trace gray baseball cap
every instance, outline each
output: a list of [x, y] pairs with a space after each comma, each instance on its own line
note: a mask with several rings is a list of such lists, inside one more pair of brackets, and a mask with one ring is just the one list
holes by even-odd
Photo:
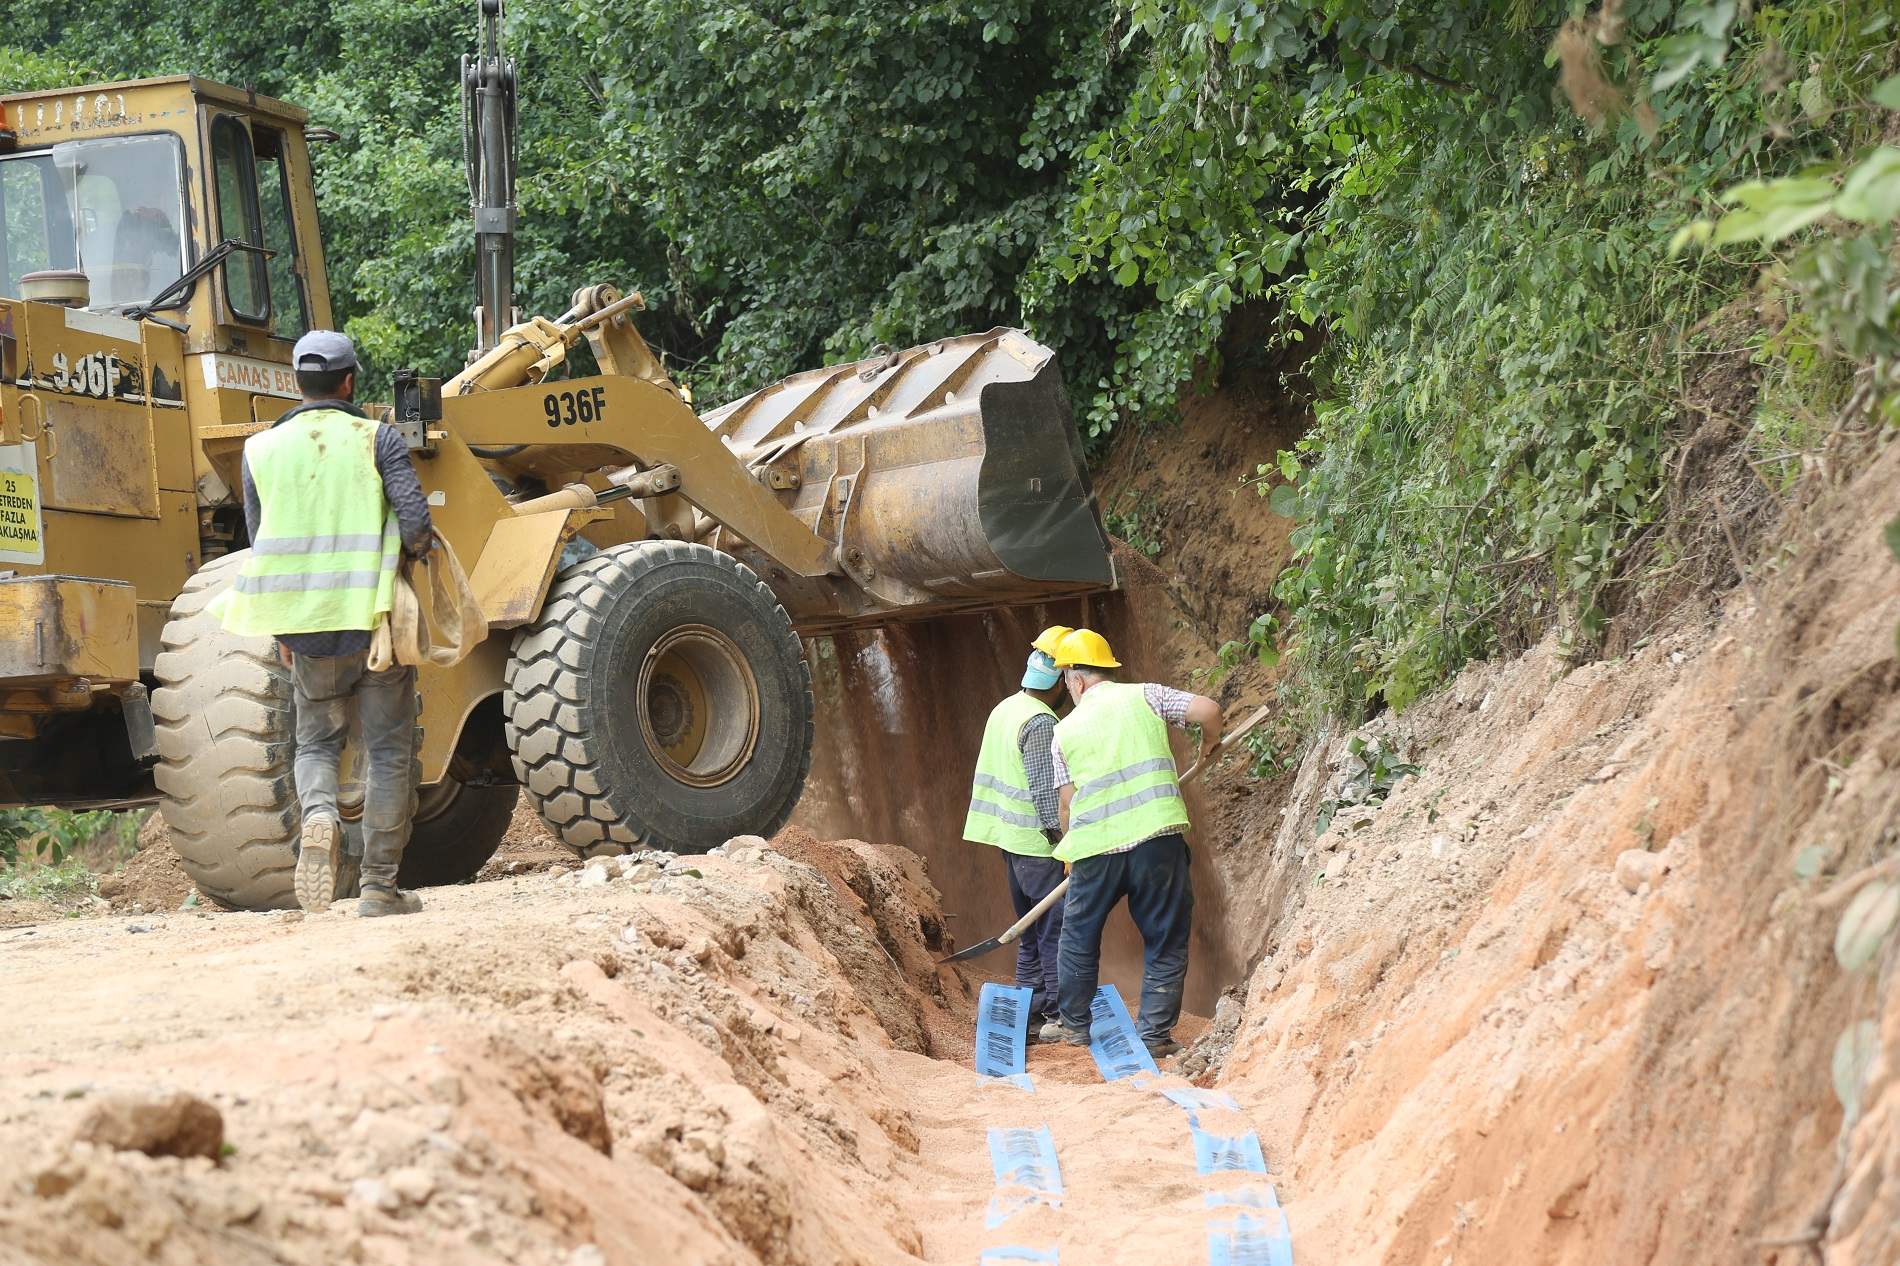
[[310, 330], [296, 342], [293, 351], [293, 368], [297, 370], [331, 372], [358, 368], [359, 363], [353, 342], [349, 337], [339, 332], [327, 330]]

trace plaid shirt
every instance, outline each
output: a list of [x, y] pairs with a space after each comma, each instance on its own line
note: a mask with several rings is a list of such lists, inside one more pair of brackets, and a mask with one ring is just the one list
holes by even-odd
[[[432, 523], [427, 500], [401, 434], [386, 425], [377, 428], [374, 455], [386, 498], [396, 513], [405, 550], [414, 556], [424, 551], [431, 540]], [[369, 648], [370, 633], [361, 629], [284, 635], [278, 639], [294, 653], [318, 658], [363, 653]], [[261, 506], [246, 458], [241, 465], [241, 488], [248, 538], [256, 538], [261, 515]], [[361, 417], [365, 415], [353, 404], [341, 401], [308, 402], [284, 413], [272, 426], [301, 411], [314, 408], [335, 409]]]
[[[1169, 725], [1176, 728], [1186, 728], [1188, 709], [1194, 697], [1191, 693], [1153, 683], [1143, 683], [1144, 700], [1152, 711]], [[1057, 788], [1073, 784], [1073, 780], [1052, 729], [1050, 749], [1053, 781]], [[1120, 848], [1109, 850], [1104, 855], [1129, 851], [1155, 836], [1150, 836]], [[1155, 834], [1173, 834], [1172, 829]]]
[[1053, 746], [1055, 717], [1039, 713], [1025, 722], [1019, 731], [1018, 742], [1041, 827], [1046, 832], [1060, 833], [1060, 806], [1058, 786], [1054, 778]]

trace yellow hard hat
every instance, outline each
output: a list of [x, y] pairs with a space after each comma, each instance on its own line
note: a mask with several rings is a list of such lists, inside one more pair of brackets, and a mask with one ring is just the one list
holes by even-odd
[[1122, 666], [1113, 654], [1106, 639], [1091, 629], [1074, 629], [1061, 638], [1053, 657], [1058, 668], [1077, 667], [1116, 668]]
[[1056, 649], [1063, 637], [1073, 631], [1070, 626], [1057, 625], [1046, 628], [1032, 641], [1032, 648], [1054, 657]]

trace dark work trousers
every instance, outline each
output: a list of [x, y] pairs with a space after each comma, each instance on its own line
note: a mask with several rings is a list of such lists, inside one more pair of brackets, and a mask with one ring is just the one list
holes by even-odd
[[1105, 922], [1116, 904], [1126, 896], [1130, 915], [1144, 943], [1144, 964], [1137, 1029], [1143, 1042], [1151, 1045], [1167, 1038], [1179, 1017], [1188, 962], [1193, 899], [1187, 845], [1180, 833], [1169, 833], [1146, 841], [1129, 851], [1084, 858], [1073, 863], [1070, 887], [1066, 896], [1059, 952], [1061, 1021], [1067, 1028], [1085, 1033], [1089, 1030], [1091, 1004], [1098, 985], [1100, 945]]
[[[1058, 949], [1063, 927], [1063, 903], [1059, 900], [1019, 938], [1015, 982], [1034, 991], [1030, 1014], [1037, 1019], [1056, 1017], [1058, 1002]], [[1062, 864], [1052, 858], [1005, 853], [1009, 893], [1018, 920], [1060, 883], [1064, 876]]]

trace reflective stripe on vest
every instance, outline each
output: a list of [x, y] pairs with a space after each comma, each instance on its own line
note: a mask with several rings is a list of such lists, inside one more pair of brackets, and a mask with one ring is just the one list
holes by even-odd
[[213, 603], [212, 610], [230, 631], [247, 636], [371, 629], [389, 609], [400, 553], [400, 534], [375, 464], [376, 422], [334, 409], [312, 409], [246, 441], [245, 456], [260, 508], [257, 538], [234, 583]]
[[965, 840], [989, 844], [1009, 852], [1033, 856], [1048, 856], [1053, 849], [1042, 833], [1019, 743], [1022, 727], [1037, 715], [1055, 715], [1046, 704], [1021, 691], [998, 703], [987, 720], [972, 787], [971, 803], [964, 827]]
[[1169, 745], [1167, 724], [1148, 706], [1141, 685], [1101, 682], [1090, 688], [1070, 716], [1057, 723], [1056, 736], [1075, 788], [1070, 803], [1070, 829], [1053, 855], [1064, 861], [1073, 861], [1121, 848], [1172, 830], [1185, 830], [1189, 822]]

